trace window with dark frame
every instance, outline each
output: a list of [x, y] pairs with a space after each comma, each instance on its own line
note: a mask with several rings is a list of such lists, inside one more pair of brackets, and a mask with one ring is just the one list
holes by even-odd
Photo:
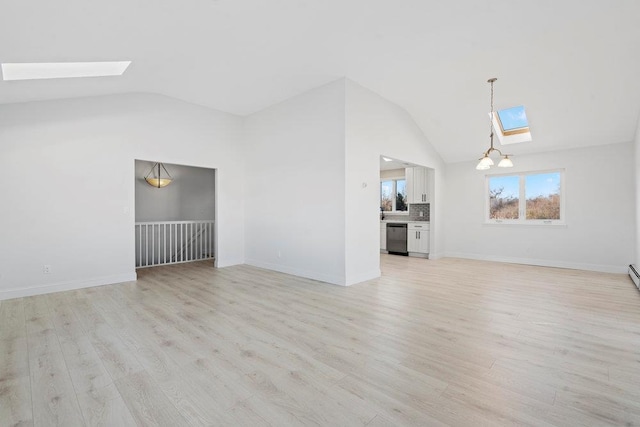
[[380, 207], [383, 212], [404, 212], [408, 211], [407, 195], [406, 190], [406, 181], [403, 177], [402, 179], [389, 179], [381, 181], [380, 192]]

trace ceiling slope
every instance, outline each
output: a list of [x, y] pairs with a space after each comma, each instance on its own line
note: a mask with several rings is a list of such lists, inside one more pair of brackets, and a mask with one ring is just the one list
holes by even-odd
[[446, 162], [476, 159], [488, 144], [489, 77], [499, 77], [495, 86], [496, 108], [525, 104], [534, 141], [508, 149], [515, 154], [632, 141], [640, 109], [640, 24], [640, 2], [633, 0], [567, 0], [563, 1], [463, 0], [452, 2], [413, 0], [191, 0], [182, 1], [152, 0], [93, 2], [70, 0], [61, 2], [37, 0], [4, 3], [0, 21], [0, 62], [37, 62], [133, 60], [124, 77], [34, 81], [0, 82], [0, 103], [6, 103], [130, 92], [158, 93], [243, 116], [341, 77], [347, 77], [407, 109]]

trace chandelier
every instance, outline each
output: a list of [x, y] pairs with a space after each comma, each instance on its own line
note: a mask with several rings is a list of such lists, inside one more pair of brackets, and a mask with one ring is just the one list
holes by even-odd
[[497, 152], [502, 158], [497, 167], [513, 167], [513, 163], [509, 157], [511, 154], [504, 154], [498, 149], [494, 147], [494, 128], [493, 124], [494, 112], [493, 102], [494, 98], [494, 83], [498, 78], [490, 78], [487, 82], [491, 84], [490, 97], [490, 145], [489, 149], [485, 151], [476, 168], [478, 170], [488, 170], [494, 163], [490, 156], [493, 151]]
[[[158, 188], [166, 187], [168, 185], [172, 182], [172, 178], [163, 163], [157, 162], [152, 167], [148, 174], [144, 178], [147, 183], [152, 186]], [[162, 175], [162, 170], [164, 170], [165, 176]]]

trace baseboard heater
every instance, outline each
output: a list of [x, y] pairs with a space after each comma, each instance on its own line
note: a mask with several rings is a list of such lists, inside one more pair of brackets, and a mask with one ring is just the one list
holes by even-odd
[[640, 275], [635, 266], [633, 265], [629, 265], [629, 269], [628, 271], [629, 275], [635, 284], [638, 288], [640, 291]]

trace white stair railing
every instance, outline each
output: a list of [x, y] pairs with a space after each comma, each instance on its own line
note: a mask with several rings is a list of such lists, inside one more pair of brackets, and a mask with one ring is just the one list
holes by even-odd
[[207, 229], [208, 228], [196, 225], [195, 227], [191, 227], [190, 234], [188, 237], [188, 239], [172, 257], [172, 261], [174, 262], [177, 260], [184, 259], [184, 254], [186, 253], [188, 259], [190, 251], [193, 253], [193, 251], [198, 249], [198, 241], [203, 241], [202, 237], [203, 233], [207, 233]]
[[136, 266], [138, 268], [197, 261], [215, 258], [214, 249], [214, 221], [163, 221], [159, 222], [135, 222]]

